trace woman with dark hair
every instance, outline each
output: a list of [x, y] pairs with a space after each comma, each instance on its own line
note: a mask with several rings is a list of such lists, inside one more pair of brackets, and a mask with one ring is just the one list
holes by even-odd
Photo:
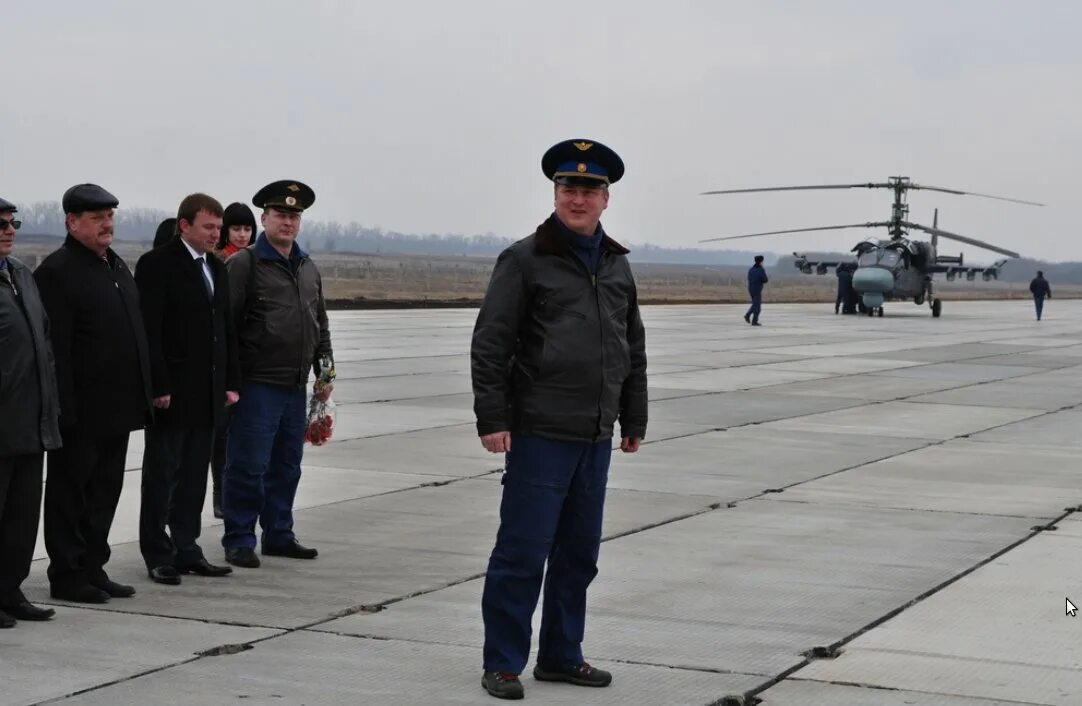
[[172, 217], [164, 220], [157, 227], [153, 242], [152, 248], [156, 248], [170, 241], [177, 233], [177, 219]]
[[[256, 229], [256, 220], [252, 211], [245, 203], [233, 202], [224, 210], [222, 227], [219, 240], [214, 252], [222, 261], [226, 261], [237, 252], [249, 246], [254, 240]], [[213, 515], [218, 519], [222, 519], [222, 474], [225, 466], [228, 422], [228, 408], [226, 422], [216, 430], [212, 451], [211, 466]]]
[[214, 252], [224, 261], [240, 250], [251, 244], [254, 240], [256, 229], [256, 222], [254, 214], [245, 203], [235, 202], [225, 208], [220, 238]]

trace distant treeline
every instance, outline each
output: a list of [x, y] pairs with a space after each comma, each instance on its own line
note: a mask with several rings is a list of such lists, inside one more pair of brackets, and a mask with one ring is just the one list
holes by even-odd
[[[346, 224], [322, 221], [304, 221], [301, 238], [305, 247], [315, 252], [328, 252], [362, 254], [384, 254], [493, 257], [515, 240], [490, 233], [473, 235], [451, 234], [407, 234], [368, 227], [356, 222]], [[716, 266], [749, 264], [756, 252], [689, 248], [669, 248], [648, 244], [626, 243], [632, 250], [630, 258], [633, 262]], [[999, 277], [1005, 281], [1030, 281], [1037, 269], [1042, 269], [1052, 282], [1082, 283], [1082, 263], [1049, 263], [1025, 259], [1008, 261]], [[158, 225], [163, 219], [176, 215], [159, 209], [137, 208], [117, 209], [116, 234], [120, 240], [151, 241]], [[23, 222], [23, 234], [61, 235], [65, 233], [64, 216], [59, 202], [51, 201], [20, 206], [19, 216]], [[784, 272], [793, 271], [793, 256], [780, 257], [763, 251], [767, 264]], [[852, 253], [809, 253], [812, 259], [853, 260]]]

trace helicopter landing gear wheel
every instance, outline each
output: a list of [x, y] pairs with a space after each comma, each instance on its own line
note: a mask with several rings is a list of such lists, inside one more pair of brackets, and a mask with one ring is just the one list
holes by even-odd
[[941, 314], [942, 304], [941, 300], [937, 298], [932, 301], [931, 308], [933, 318], [939, 318]]
[[878, 307], [877, 310], [877, 316], [879, 317], [883, 317], [884, 315], [884, 311], [883, 307]]

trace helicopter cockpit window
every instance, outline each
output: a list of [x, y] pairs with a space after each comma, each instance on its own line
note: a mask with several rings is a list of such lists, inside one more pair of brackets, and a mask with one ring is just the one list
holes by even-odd
[[874, 266], [877, 262], [878, 256], [880, 251], [876, 250], [868, 250], [858, 256], [858, 266]]
[[901, 253], [892, 249], [883, 251], [879, 263], [881, 266], [892, 268], [896, 266], [899, 262]]

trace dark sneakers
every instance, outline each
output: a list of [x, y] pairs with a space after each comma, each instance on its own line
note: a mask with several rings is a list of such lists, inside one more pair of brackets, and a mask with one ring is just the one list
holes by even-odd
[[547, 668], [540, 665], [535, 666], [533, 673], [534, 678], [540, 681], [564, 682], [580, 686], [597, 687], [606, 687], [610, 685], [612, 680], [612, 675], [607, 671], [595, 668], [584, 662], [578, 665], [555, 668]]
[[523, 686], [517, 675], [505, 672], [495, 672], [485, 671], [482, 680], [482, 687], [491, 695], [499, 699], [517, 700], [525, 698]]

